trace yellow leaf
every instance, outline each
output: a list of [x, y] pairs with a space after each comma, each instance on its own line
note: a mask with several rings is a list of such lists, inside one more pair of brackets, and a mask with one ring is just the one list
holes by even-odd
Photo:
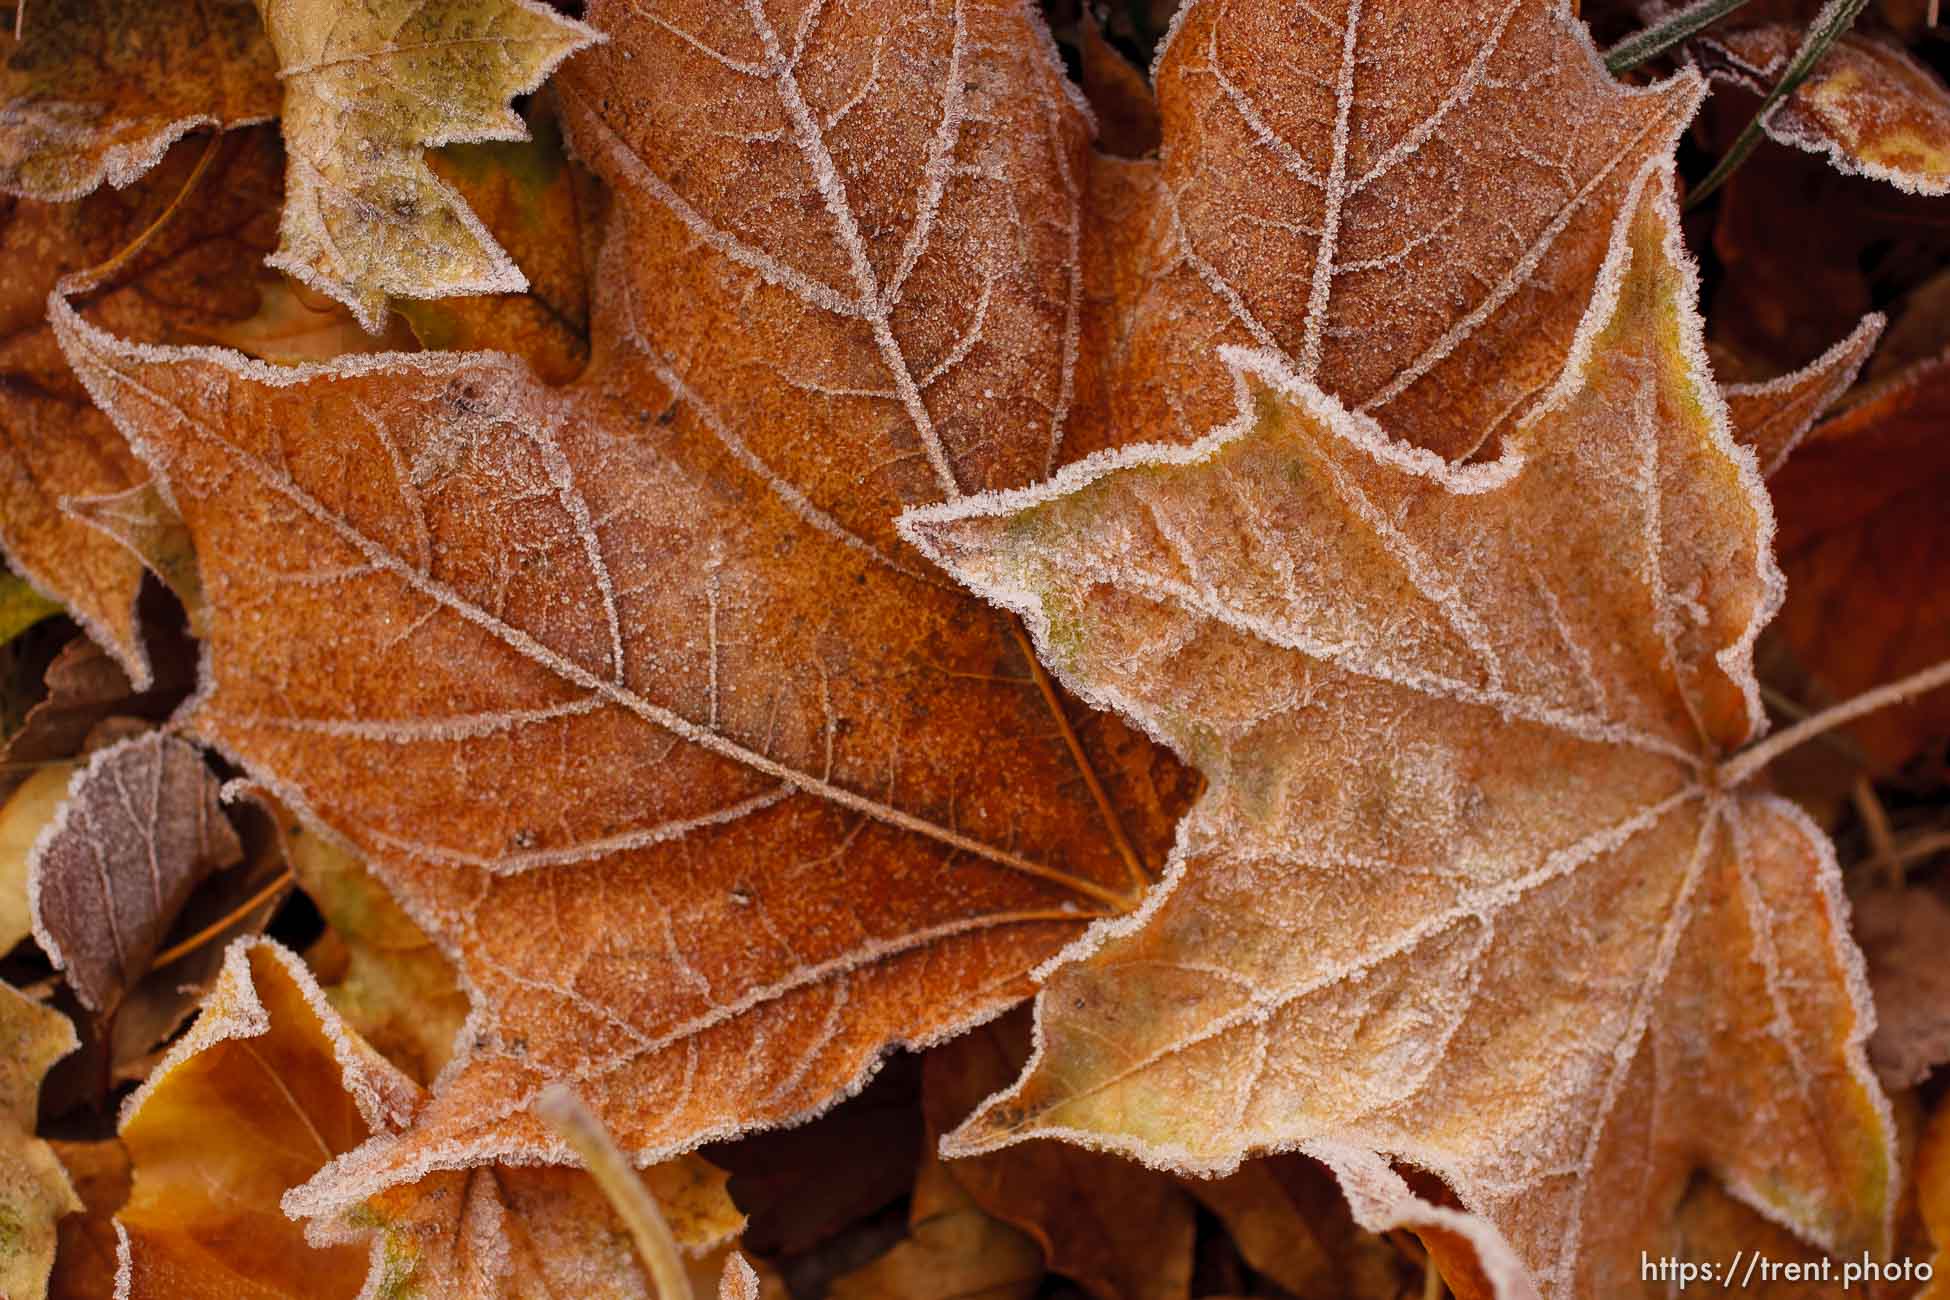
[[43, 1077], [54, 1063], [78, 1046], [74, 1030], [67, 1018], [24, 997], [9, 985], [0, 984], [0, 1294], [11, 1300], [41, 1300], [54, 1259], [57, 1218], [83, 1209], [61, 1164], [47, 1144], [35, 1137], [37, 1099]]
[[533, 0], [257, 0], [285, 88], [282, 123], [289, 159], [280, 246], [270, 263], [347, 305], [368, 332], [381, 332], [387, 297], [429, 298], [524, 289], [527, 281], [456, 192], [427, 167], [425, 148], [459, 142], [525, 139], [527, 130], [507, 104], [513, 96], [536, 90], [560, 61], [597, 39], [595, 32]]
[[[337, 1218], [303, 1228], [284, 1211], [285, 1192], [377, 1133], [399, 1131], [424, 1103], [424, 1094], [342, 1022], [300, 960], [271, 941], [246, 939], [233, 945], [201, 1015], [125, 1107], [121, 1136], [135, 1167], [132, 1192], [121, 1214], [120, 1278], [130, 1300], [250, 1297], [254, 1300], [434, 1296], [449, 1300], [537, 1300], [571, 1293], [585, 1300], [647, 1300], [649, 1291], [626, 1234], [589, 1178], [579, 1170], [547, 1167], [436, 1167]], [[642, 1172], [685, 1247], [706, 1251], [743, 1227], [724, 1190], [725, 1176], [694, 1156]]]
[[[1950, 194], [1950, 90], [1922, 60], [1883, 40], [1850, 32], [1832, 44], [1812, 73], [1764, 119], [1763, 128], [1773, 140], [1825, 156], [1839, 171], [1880, 179], [1911, 193], [1934, 196]], [[1702, 43], [1711, 73], [1763, 93], [1779, 80], [1804, 38], [1802, 30], [1786, 24], [1766, 24], [1708, 38]]]

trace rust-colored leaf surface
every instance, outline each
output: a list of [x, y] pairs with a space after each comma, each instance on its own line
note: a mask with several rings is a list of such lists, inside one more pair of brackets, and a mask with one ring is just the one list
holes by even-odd
[[370, 332], [381, 332], [388, 296], [419, 298], [525, 289], [526, 280], [459, 195], [428, 168], [423, 150], [439, 143], [526, 139], [526, 129], [508, 101], [538, 88], [558, 62], [594, 39], [590, 30], [534, 0], [257, 0], [285, 89], [281, 123], [289, 157], [280, 247], [270, 263], [347, 305]]
[[567, 1078], [638, 1160], [814, 1113], [857, 1087], [890, 1042], [928, 1042], [996, 1012], [1027, 991], [1026, 973], [1097, 918], [1131, 908], [1163, 857], [1184, 775], [1159, 749], [1057, 697], [1017, 626], [957, 590], [893, 533], [899, 509], [1040, 477], [1063, 430], [1073, 359], [1081, 124], [1035, 13], [1011, 2], [916, 9], [891, 1], [849, 10], [591, 9], [610, 42], [577, 60], [563, 92], [577, 149], [616, 190], [589, 372], [558, 390], [501, 356], [431, 353], [281, 369], [218, 351], [130, 345], [55, 306], [74, 363], [178, 504], [199, 556], [208, 614], [208, 683], [187, 725], [344, 836], [458, 966], [476, 1005], [468, 1039], [412, 1131], [339, 1161], [294, 1205], [320, 1213], [426, 1171], [558, 1153], [527, 1107], [544, 1083]]
[[28, 884], [36, 938], [86, 1008], [111, 1012], [133, 984], [149, 971], [149, 962], [192, 890], [211, 873], [240, 861], [243, 849], [218, 800], [219, 783], [194, 745], [159, 732], [148, 732], [97, 751], [74, 777], [63, 806], [36, 842], [30, 861]]
[[[1061, 1136], [1189, 1170], [1225, 1171], [1251, 1151], [1301, 1146], [1340, 1168], [1344, 1186], [1379, 1151], [1439, 1173], [1473, 1214], [1478, 1261], [1496, 1279], [1493, 1222], [1546, 1296], [1649, 1295], [1639, 1252], [1660, 1250], [1689, 1174], [1703, 1167], [1810, 1239], [1848, 1250], [1884, 1246], [1895, 1182], [1889, 1110], [1864, 1058], [1870, 1013], [1828, 840], [1731, 756], [1763, 726], [1750, 648], [1780, 599], [1767, 500], [1751, 456], [1734, 445], [1705, 357], [1667, 172], [1643, 170], [1565, 371], [1493, 461], [1459, 468], [1397, 441], [1264, 353], [1227, 354], [1242, 387], [1237, 420], [1190, 447], [1140, 447], [1073, 466], [1042, 487], [909, 513], [903, 528], [961, 580], [1026, 618], [1052, 668], [1089, 698], [1133, 716], [1199, 766], [1211, 784], [1184, 824], [1167, 881], [1137, 918], [1101, 923], [1049, 980], [1038, 1002], [1040, 1051], [1022, 1080], [949, 1138], [950, 1151], [982, 1151], [1034, 1136]], [[1379, 1193], [1368, 1226], [1389, 1225]]]
[[156, 165], [173, 141], [200, 127], [230, 128], [274, 117], [280, 96], [274, 59], [250, 0], [32, 0], [32, 19], [18, 45], [8, 39], [0, 69], [0, 192], [51, 203], [79, 198], [103, 183], [126, 187]]
[[1194, 0], [1181, 10], [1156, 65], [1163, 139], [1160, 161], [1144, 168], [1149, 196], [1114, 228], [1095, 218], [1105, 241], [1134, 248], [1144, 274], [1136, 297], [1120, 303], [1121, 381], [1111, 397], [1114, 427], [1189, 442], [1231, 416], [1231, 378], [1214, 350], [1224, 343], [1259, 347], [1351, 408], [1382, 420], [1397, 437], [1457, 458], [1494, 443], [1554, 380], [1588, 297], [1626, 186], [1646, 160], [1667, 153], [1700, 96], [1691, 75], [1642, 89], [1618, 85], [1602, 69], [1582, 27], [1551, 0], [1493, 0], [1457, 5], [1343, 3], [1297, 6], [1274, 0]]
[[[1950, 90], [1923, 62], [1895, 45], [1870, 37], [1849, 33], [1831, 46], [1811, 76], [1770, 112], [1763, 126], [1771, 139], [1826, 157], [1839, 171], [1882, 179], [1908, 192], [1936, 196], [1950, 194]], [[1711, 73], [1763, 93], [1778, 81], [1805, 37], [1801, 29], [1785, 24], [1768, 24], [1711, 37], [1702, 44]]]
[[1870, 1057], [1885, 1085], [1893, 1090], [1923, 1084], [1933, 1068], [1950, 1060], [1950, 966], [1944, 959], [1950, 948], [1950, 907], [1929, 887], [1885, 887], [1866, 891], [1852, 899], [1853, 932], [1864, 953], [1877, 1012], [1876, 1032], [1869, 1045]]
[[[137, 686], [148, 685], [151, 672], [136, 629], [134, 603], [142, 569], [139, 558], [113, 537], [64, 512], [66, 498], [107, 496], [139, 485], [148, 475], [70, 372], [45, 322], [46, 295], [61, 275], [106, 261], [134, 240], [182, 190], [205, 146], [201, 140], [180, 145], [138, 185], [124, 192], [102, 191], [77, 204], [57, 205], [0, 197], [0, 545], [13, 567], [56, 596], [119, 661]], [[249, 268], [271, 247], [278, 195], [277, 145], [266, 130], [228, 136], [185, 207], [85, 309], [110, 328], [175, 339], [189, 329], [249, 317], [257, 306]]]
[[[1938, 358], [1912, 368], [1816, 428], [1768, 481], [1781, 528], [1776, 546], [1788, 583], [1786, 604], [1769, 634], [1810, 678], [1816, 701], [1839, 700], [1950, 656], [1950, 590], [1941, 577], [1950, 558], [1950, 441], [1950, 358]], [[1950, 697], [1937, 692], [1864, 717], [1850, 731], [1879, 769], [1888, 771], [1950, 735]]]

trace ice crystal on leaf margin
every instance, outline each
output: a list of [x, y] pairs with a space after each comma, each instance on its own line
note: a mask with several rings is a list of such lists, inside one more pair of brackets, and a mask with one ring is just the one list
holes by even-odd
[[1045, 485], [908, 512], [902, 532], [963, 582], [1026, 620], [1047, 663], [1082, 696], [1131, 717], [1206, 773], [1209, 791], [1183, 823], [1166, 880], [1137, 915], [1099, 923], [1044, 971], [1035, 1053], [1022, 1078], [944, 1142], [961, 1154], [1054, 1135], [1190, 1172], [1221, 1172], [1258, 1150], [1371, 1151], [1434, 1170], [1507, 1238], [1547, 1296], [1637, 1294], [1641, 1249], [1655, 1250], [1689, 1175], [1710, 1168], [1740, 1197], [1829, 1249], [1875, 1249], [1886, 1241], [1895, 1174], [1889, 1111], [1863, 1055], [1873, 1020], [1829, 842], [1791, 803], [1720, 781], [1720, 762], [1763, 727], [1750, 650], [1780, 599], [1771, 510], [1751, 453], [1735, 444], [1700, 341], [1695, 273], [1680, 244], [1669, 161], [1641, 172], [1562, 376], [1492, 462], [1458, 466], [1404, 445], [1266, 355], [1229, 349], [1240, 415], [1190, 448], [1135, 447], [1081, 461]]

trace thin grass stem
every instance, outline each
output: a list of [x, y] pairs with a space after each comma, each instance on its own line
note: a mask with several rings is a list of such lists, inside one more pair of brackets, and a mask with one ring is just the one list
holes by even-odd
[[1622, 40], [1605, 52], [1604, 60], [1607, 70], [1617, 75], [1655, 59], [1682, 44], [1712, 23], [1743, 6], [1748, 0], [1697, 0], [1699, 1]]
[[657, 1204], [614, 1141], [584, 1103], [565, 1086], [558, 1084], [546, 1088], [534, 1103], [534, 1112], [576, 1152], [631, 1234], [660, 1300], [694, 1300], [691, 1285], [674, 1237]]
[[1868, 0], [1830, 0], [1811, 22], [1803, 41], [1780, 78], [1764, 98], [1759, 108], [1709, 174], [1688, 196], [1684, 206], [1689, 210], [1701, 203], [1731, 176], [1759, 144], [1768, 116], [1811, 75], [1831, 46], [1847, 32], [1866, 5]]

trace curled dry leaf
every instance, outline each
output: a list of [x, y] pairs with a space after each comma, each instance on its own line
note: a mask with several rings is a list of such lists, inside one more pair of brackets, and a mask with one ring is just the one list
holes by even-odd
[[1854, 382], [1881, 335], [1884, 318], [1873, 314], [1865, 317], [1853, 332], [1807, 366], [1769, 381], [1726, 384], [1721, 390], [1733, 436], [1737, 442], [1753, 451], [1763, 478], [1773, 475], [1811, 428]]
[[43, 1077], [55, 1062], [74, 1049], [78, 1040], [67, 1018], [24, 997], [9, 985], [0, 982], [0, 1294], [12, 1300], [41, 1300], [55, 1255], [57, 1218], [82, 1208], [62, 1166], [48, 1145], [35, 1136], [37, 1101]]
[[413, 298], [522, 290], [527, 282], [464, 201], [427, 166], [423, 150], [444, 143], [525, 139], [525, 127], [508, 105], [514, 96], [535, 90], [562, 59], [596, 39], [593, 31], [534, 0], [257, 0], [285, 87], [281, 122], [289, 158], [280, 248], [269, 262], [348, 306], [368, 332], [382, 331], [388, 295]]
[[1116, 304], [1119, 376], [1102, 419], [1130, 438], [1192, 440], [1232, 414], [1232, 381], [1216, 345], [1250, 345], [1267, 351], [1352, 409], [1377, 417], [1399, 438], [1456, 458], [1494, 445], [1555, 378], [1593, 285], [1624, 190], [1646, 160], [1667, 154], [1702, 93], [1691, 74], [1646, 89], [1620, 86], [1605, 73], [1584, 29], [1557, 0], [1490, 0], [1446, 6], [1197, 2], [1181, 9], [1156, 64], [1163, 139], [1161, 160], [1138, 169], [1144, 201], [1099, 212], [1092, 224], [1101, 240], [1128, 248], [1141, 270], [1134, 295]]
[[[1950, 552], [1950, 515], [1942, 507], [1950, 488], [1950, 439], [1943, 434], [1950, 411], [1950, 353], [1894, 377], [1814, 430], [1768, 481], [1780, 527], [1776, 546], [1788, 584], [1787, 600], [1770, 634], [1771, 645], [1785, 648], [1811, 681], [1815, 699], [1840, 700], [1950, 656], [1950, 589], [1942, 580], [1943, 557]], [[1940, 692], [1859, 719], [1849, 729], [1879, 771], [1890, 772], [1924, 749], [1950, 739], [1950, 698]]]
[[91, 737], [112, 718], [138, 718], [158, 723], [169, 715], [189, 690], [190, 674], [185, 645], [164, 645], [156, 664], [158, 681], [149, 689], [136, 692], [122, 666], [95, 642], [79, 636], [62, 648], [42, 675], [46, 695], [32, 706], [18, 729], [7, 739], [0, 769], [0, 791], [10, 792], [51, 762], [65, 762], [82, 753]]
[[128, 186], [155, 165], [174, 141], [200, 127], [230, 128], [274, 117], [280, 97], [275, 64], [251, 0], [195, 0], [177, 5], [144, 0], [33, 0], [34, 15], [20, 44], [8, 43], [0, 74], [0, 192], [47, 202], [71, 201], [96, 189], [104, 180], [116, 187]]
[[347, 1246], [310, 1248], [299, 1225], [281, 1214], [278, 1198], [338, 1152], [409, 1116], [418, 1100], [414, 1086], [340, 1026], [296, 958], [270, 941], [234, 943], [200, 1016], [123, 1108], [120, 1134], [134, 1168], [130, 1197], [116, 1219], [120, 1236], [117, 1295], [133, 1300], [215, 1300], [243, 1294], [323, 1300], [357, 1295], [368, 1271], [365, 1251]]
[[1877, 1012], [1876, 1032], [1869, 1045], [1870, 1057], [1886, 1087], [1895, 1090], [1919, 1085], [1937, 1065], [1950, 1061], [1950, 971], [1944, 956], [1950, 949], [1950, 909], [1937, 894], [1925, 887], [1873, 889], [1853, 899], [1853, 931], [1865, 955]]
[[1896, 1173], [1888, 1108], [1863, 1056], [1870, 1015], [1829, 842], [1792, 804], [1737, 783], [1724, 761], [1763, 726], [1750, 647], [1779, 600], [1767, 501], [1751, 457], [1733, 444], [1705, 360], [1667, 172], [1644, 172], [1563, 376], [1494, 462], [1458, 468], [1401, 444], [1264, 354], [1228, 353], [1241, 387], [1239, 418], [1191, 448], [1140, 448], [1078, 464], [1040, 488], [909, 513], [903, 529], [966, 583], [1027, 619], [1052, 667], [1088, 697], [1136, 717], [1202, 768], [1211, 785], [1183, 824], [1171, 871], [1137, 918], [1098, 925], [1038, 997], [1039, 1050], [1023, 1079], [948, 1139], [949, 1151], [981, 1151], [1033, 1136], [1062, 1136], [1190, 1170], [1224, 1171], [1255, 1149], [1387, 1151], [1436, 1173], [1506, 1236], [1549, 1296], [1638, 1295], [1640, 1250], [1658, 1250], [1688, 1175], [1701, 1166], [1811, 1239], [1849, 1249], [1884, 1245]]
[[937, 1157], [930, 1154], [915, 1185], [908, 1238], [865, 1267], [834, 1280], [827, 1292], [835, 1300], [1027, 1300], [1036, 1293], [1044, 1272], [1043, 1253], [1032, 1237], [983, 1212]]
[[36, 939], [86, 1008], [109, 1014], [142, 976], [186, 899], [205, 877], [242, 859], [242, 845], [219, 804], [219, 783], [195, 745], [160, 732], [147, 732], [97, 751], [72, 781], [65, 803], [37, 840], [30, 857], [28, 887]]
[[1400, 1174], [1372, 1151], [1341, 1143], [1323, 1142], [1312, 1144], [1310, 1152], [1334, 1173], [1356, 1221], [1376, 1233], [1405, 1229], [1421, 1238], [1442, 1280], [1458, 1300], [1535, 1300], [1539, 1292], [1529, 1272], [1494, 1226], [1480, 1216], [1432, 1202], [1416, 1194]]
[[[45, 321], [45, 298], [61, 275], [105, 261], [129, 245], [183, 190], [206, 144], [191, 140], [172, 150], [161, 165], [130, 191], [100, 191], [78, 204], [54, 205], [0, 197], [0, 433], [0, 546], [15, 569], [58, 598], [81, 624], [119, 660], [138, 687], [150, 684], [150, 668], [136, 628], [135, 601], [141, 577], [141, 561], [117, 540], [64, 512], [65, 498], [113, 495], [139, 485], [147, 477], [107, 418], [93, 407], [63, 360]], [[88, 306], [89, 316], [115, 329], [174, 339], [191, 329], [250, 316], [256, 305], [250, 269], [271, 245], [278, 198], [277, 142], [266, 128], [228, 135], [185, 207]]]
[[[194, 539], [208, 599], [208, 686], [185, 723], [352, 843], [459, 970], [475, 1002], [472, 1034], [412, 1132], [337, 1163], [299, 1205], [318, 1212], [427, 1171], [554, 1150], [527, 1107], [546, 1082], [566, 1078], [638, 1161], [813, 1113], [856, 1088], [891, 1042], [927, 1042], [996, 1012], [1027, 990], [1027, 972], [1098, 917], [1132, 906], [1167, 840], [1183, 771], [1116, 722], [1074, 723], [1015, 627], [932, 573], [892, 530], [900, 506], [1038, 477], [1062, 428], [1074, 281], [1069, 265], [1083, 129], [1034, 13], [1013, 2], [917, 9], [886, 1], [819, 15], [781, 39], [758, 9], [667, 18], [594, 10], [613, 41], [583, 59], [568, 99], [580, 151], [613, 181], [617, 218], [596, 308], [597, 361], [572, 387], [551, 390], [507, 357], [442, 353], [278, 369], [212, 350], [143, 348], [114, 338], [53, 304], [81, 375], [171, 492]], [[846, 160], [848, 206], [827, 200], [837, 159]]]
[[[135, 1168], [131, 1198], [120, 1214], [122, 1284], [131, 1300], [249, 1295], [314, 1300], [369, 1294], [430, 1294], [462, 1300], [521, 1300], [571, 1293], [597, 1300], [637, 1300], [650, 1294], [624, 1233], [585, 1174], [560, 1168], [485, 1168], [435, 1175], [304, 1232], [280, 1209], [280, 1198], [331, 1158], [373, 1134], [409, 1124], [424, 1095], [339, 1020], [298, 958], [267, 940], [234, 943], [202, 1015], [125, 1107], [121, 1133]], [[703, 1249], [735, 1230], [740, 1220], [723, 1193], [723, 1175], [692, 1158], [643, 1174], [687, 1246]]]
[[[1182, 1300], [1190, 1293], [1195, 1229], [1191, 1199], [1166, 1175], [1135, 1167], [1116, 1157], [1051, 1140], [947, 1163], [946, 1171], [984, 1213], [1024, 1231], [1037, 1242], [1049, 1270], [1067, 1276], [1100, 1300]], [[924, 1062], [924, 1100], [931, 1142], [966, 1116], [977, 1104], [1015, 1078], [1029, 1050], [1028, 1016], [1013, 1013], [928, 1052]]]
[[1405, 1255], [1385, 1239], [1357, 1228], [1332, 1173], [1316, 1161], [1295, 1154], [1252, 1159], [1224, 1178], [1184, 1178], [1185, 1189], [1219, 1220], [1249, 1266], [1301, 1300], [1396, 1300], [1419, 1279], [1404, 1273]]
[[[1926, 65], [1896, 46], [1871, 37], [1847, 33], [1831, 46], [1812, 74], [1769, 113], [1762, 127], [1773, 140], [1824, 156], [1840, 171], [1882, 179], [1908, 192], [1936, 196], [1950, 194], [1950, 91]], [[1773, 87], [1803, 41], [1803, 31], [1786, 24], [1768, 24], [1707, 37], [1699, 45], [1711, 75], [1728, 78], [1761, 94]]]

